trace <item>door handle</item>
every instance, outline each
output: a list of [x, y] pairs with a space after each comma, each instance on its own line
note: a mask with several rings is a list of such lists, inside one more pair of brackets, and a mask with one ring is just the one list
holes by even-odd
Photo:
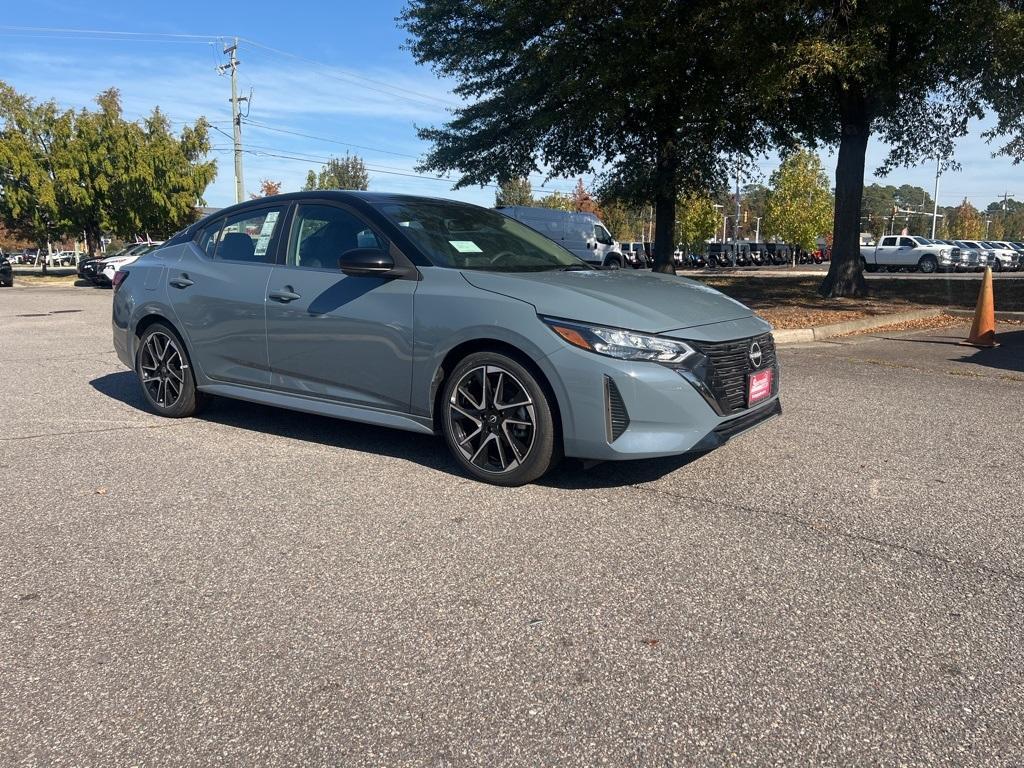
[[289, 290], [279, 290], [275, 291], [271, 291], [268, 295], [268, 298], [284, 303], [287, 303], [294, 300], [300, 299], [301, 295]]
[[172, 278], [169, 282], [171, 286], [181, 289], [194, 285], [193, 281], [189, 279], [187, 275], [184, 274], [178, 277]]

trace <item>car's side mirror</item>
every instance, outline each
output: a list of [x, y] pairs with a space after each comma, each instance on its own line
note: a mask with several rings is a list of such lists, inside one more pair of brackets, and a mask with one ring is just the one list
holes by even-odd
[[339, 258], [339, 267], [344, 274], [351, 276], [395, 276], [395, 263], [391, 256], [381, 248], [355, 248], [344, 252]]

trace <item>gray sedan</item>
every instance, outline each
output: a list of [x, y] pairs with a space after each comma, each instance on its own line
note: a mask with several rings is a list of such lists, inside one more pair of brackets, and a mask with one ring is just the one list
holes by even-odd
[[497, 212], [463, 203], [398, 195], [344, 192], [304, 192], [249, 201], [203, 219], [114, 276], [113, 338], [120, 360], [135, 370], [150, 408], [172, 418], [193, 415], [210, 394], [443, 436], [455, 459], [475, 478], [514, 486], [536, 480], [564, 455], [592, 460], [636, 459], [706, 451], [780, 413], [778, 365], [770, 326], [741, 304], [704, 285], [668, 274], [594, 269], [545, 236]]

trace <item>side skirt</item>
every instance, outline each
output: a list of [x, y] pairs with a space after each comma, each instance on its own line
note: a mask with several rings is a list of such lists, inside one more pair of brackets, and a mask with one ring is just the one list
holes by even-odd
[[434, 435], [433, 422], [428, 418], [421, 418], [406, 414], [363, 407], [323, 400], [311, 397], [264, 390], [240, 385], [218, 383], [199, 386], [200, 391], [214, 395], [345, 420], [393, 428], [425, 434]]

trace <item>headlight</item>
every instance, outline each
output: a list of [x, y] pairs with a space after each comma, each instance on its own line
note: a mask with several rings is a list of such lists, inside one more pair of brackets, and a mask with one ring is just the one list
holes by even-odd
[[623, 360], [638, 361], [647, 361], [673, 365], [679, 364], [696, 354], [695, 350], [682, 341], [626, 330], [568, 322], [550, 318], [541, 318], [553, 331], [570, 344], [595, 353]]
[[940, 257], [948, 257], [950, 254], [950, 250], [948, 249], [940, 249], [939, 254]]

